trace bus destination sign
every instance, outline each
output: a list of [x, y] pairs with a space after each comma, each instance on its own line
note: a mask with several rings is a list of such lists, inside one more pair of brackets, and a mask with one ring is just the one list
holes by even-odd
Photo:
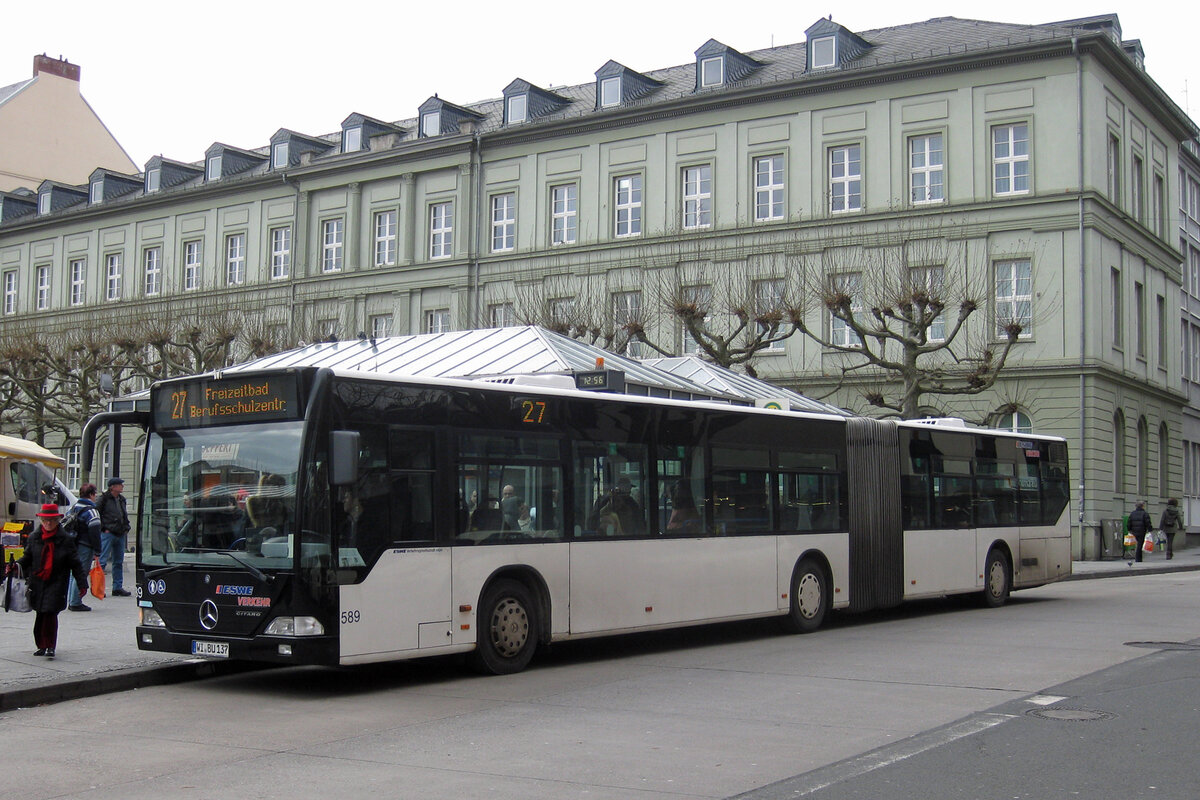
[[204, 379], [180, 383], [159, 389], [155, 399], [154, 412], [155, 426], [160, 429], [204, 427], [228, 424], [295, 419], [301, 415], [295, 374], [218, 380]]

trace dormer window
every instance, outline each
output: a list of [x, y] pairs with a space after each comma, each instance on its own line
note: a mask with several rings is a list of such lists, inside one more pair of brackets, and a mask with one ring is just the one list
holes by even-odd
[[272, 149], [272, 169], [280, 169], [288, 166], [289, 153], [288, 142], [284, 141], [275, 144]]
[[98, 204], [102, 202], [103, 198], [103, 183], [100, 181], [93, 181], [90, 186], [90, 193], [89, 200], [90, 204]]
[[215, 181], [221, 178], [222, 162], [222, 155], [214, 155], [207, 160], [206, 167], [206, 181]]
[[720, 57], [702, 59], [701, 64], [701, 88], [719, 86], [724, 83], [724, 59]]
[[431, 137], [440, 135], [441, 131], [441, 116], [440, 112], [434, 111], [423, 115], [421, 119], [421, 130], [422, 136]]
[[51, 196], [49, 192], [44, 192], [39, 195], [38, 204], [38, 213], [42, 215], [48, 214], [51, 209]]
[[508, 124], [524, 123], [527, 119], [528, 97], [524, 94], [510, 96], [507, 100], [506, 116]]
[[601, 99], [600, 103], [601, 107], [610, 107], [619, 105], [621, 101], [621, 77], [604, 78], [601, 82]]
[[150, 193], [157, 192], [161, 187], [161, 168], [153, 168], [146, 171], [145, 184], [145, 192]]
[[343, 131], [342, 142], [342, 153], [356, 152], [362, 149], [362, 126], [358, 126], [348, 128]]
[[811, 52], [811, 64], [813, 69], [832, 67], [836, 65], [836, 37], [829, 36], [816, 39], [810, 42]]

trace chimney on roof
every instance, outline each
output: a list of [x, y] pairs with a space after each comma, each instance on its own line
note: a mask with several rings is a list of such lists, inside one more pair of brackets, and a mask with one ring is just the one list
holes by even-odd
[[57, 59], [50, 57], [44, 54], [34, 56], [33, 67], [33, 76], [37, 77], [41, 72], [54, 75], [78, 82], [80, 81], [80, 67], [62, 58]]

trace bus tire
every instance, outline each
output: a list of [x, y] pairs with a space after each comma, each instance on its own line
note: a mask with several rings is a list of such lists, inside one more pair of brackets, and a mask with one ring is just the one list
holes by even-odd
[[984, 580], [984, 588], [980, 596], [983, 606], [990, 608], [996, 608], [1005, 604], [1011, 590], [1011, 569], [1008, 557], [1000, 548], [994, 547], [989, 552], [985, 563]]
[[794, 633], [810, 633], [816, 631], [822, 624], [830, 607], [829, 581], [823, 568], [814, 559], [804, 558], [799, 561], [794, 571], [791, 585], [789, 613], [781, 619], [785, 630]]
[[513, 579], [500, 579], [489, 585], [482, 598], [477, 619], [477, 645], [470, 658], [472, 667], [482, 673], [498, 675], [515, 673], [524, 669], [533, 657], [538, 641], [538, 612], [533, 596], [525, 585]]

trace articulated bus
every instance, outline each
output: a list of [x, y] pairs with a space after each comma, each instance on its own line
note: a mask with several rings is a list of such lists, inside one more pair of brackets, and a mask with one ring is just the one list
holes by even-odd
[[1010, 591], [1058, 580], [1070, 572], [1067, 448], [1062, 439], [940, 424], [883, 421], [527, 385], [391, 377], [322, 367], [200, 376], [156, 384], [148, 411], [94, 422], [141, 422], [149, 431], [137, 527], [138, 644], [142, 649], [291, 664], [347, 665], [463, 652], [483, 672], [508, 673], [524, 669], [539, 646], [563, 640], [760, 617], [776, 617], [792, 632], [814, 632], [832, 609], [882, 609], [912, 598], [974, 593], [989, 607], [1004, 604]]

